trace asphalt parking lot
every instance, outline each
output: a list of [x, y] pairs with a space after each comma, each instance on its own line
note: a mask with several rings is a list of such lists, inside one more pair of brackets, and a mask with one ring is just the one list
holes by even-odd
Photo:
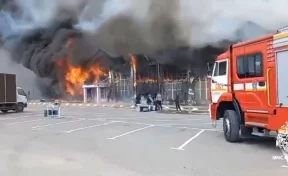
[[173, 114], [150, 112], [141, 113], [131, 109], [96, 107], [65, 107], [61, 109], [62, 118], [54, 119], [43, 117], [44, 106], [31, 106], [23, 113], [16, 113], [0, 114], [0, 136], [1, 140], [0, 151], [0, 175], [10, 176], [49, 176], [62, 176], [66, 174], [70, 176], [77, 176], [81, 175], [90, 176], [147, 176], [190, 176], [199, 175], [207, 176], [211, 175], [218, 176], [251, 174], [264, 176], [273, 174], [284, 175], [288, 174], [287, 162], [283, 160], [273, 160], [272, 156], [281, 156], [280, 150], [276, 148], [274, 139], [263, 139], [251, 140], [237, 144], [231, 144], [226, 142], [223, 135], [221, 121], [216, 128], [212, 128], [211, 121], [207, 115], [194, 114]]

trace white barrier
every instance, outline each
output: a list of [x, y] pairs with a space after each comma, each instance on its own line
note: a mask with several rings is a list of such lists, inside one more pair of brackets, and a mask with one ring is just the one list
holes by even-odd
[[[126, 107], [131, 108], [129, 107], [134, 108], [136, 107], [133, 104], [132, 106], [128, 105], [126, 106], [122, 104], [123, 105], [117, 105], [113, 104], [111, 105], [107, 104], [109, 105], [105, 104], [85, 104], [79, 103], [81, 104], [73, 103], [64, 103], [66, 104], [62, 104], [62, 106], [72, 106], [87, 107], [104, 107], [119, 108], [124, 108]], [[28, 103], [30, 105], [47, 105], [47, 103], [30, 103], [32, 102]]]
[[[97, 107], [103, 107], [120, 108], [129, 108], [133, 109], [136, 108], [135, 105], [127, 104], [128, 105], [121, 104], [117, 105], [113, 104], [97, 104], [89, 103], [85, 104], [81, 103], [64, 103], [60, 106], [65, 107], [73, 107], [78, 106], [79, 108], [90, 107], [90, 108]], [[204, 111], [196, 107], [194, 107], [191, 109], [190, 109], [186, 107], [181, 106], [181, 110], [186, 110], [191, 112]], [[30, 102], [27, 104], [31, 105], [40, 106], [44, 106], [48, 104], [47, 102], [40, 103]], [[172, 110], [175, 108], [167, 106], [164, 105], [163, 108], [165, 110]], [[209, 112], [209, 109], [206, 111]]]

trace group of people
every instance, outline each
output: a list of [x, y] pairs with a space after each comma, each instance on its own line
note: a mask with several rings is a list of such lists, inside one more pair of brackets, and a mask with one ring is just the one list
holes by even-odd
[[148, 105], [155, 105], [155, 109], [156, 111], [161, 110], [162, 110], [162, 97], [160, 93], [153, 94], [155, 95], [153, 97], [152, 95], [147, 93], [148, 94], [140, 95], [142, 94], [138, 94], [136, 97], [135, 105], [140, 104], [145, 102], [143, 101], [147, 101], [145, 103]]
[[[146, 103], [148, 104], [146, 105], [155, 105], [156, 111], [161, 110], [162, 110], [162, 97], [160, 93], [153, 94], [155, 95], [153, 97], [152, 95], [147, 93], [148, 94], [143, 95], [139, 94], [136, 96], [135, 107], [137, 104]], [[175, 99], [176, 111], [180, 111], [181, 113], [180, 100], [178, 94], [177, 94]]]

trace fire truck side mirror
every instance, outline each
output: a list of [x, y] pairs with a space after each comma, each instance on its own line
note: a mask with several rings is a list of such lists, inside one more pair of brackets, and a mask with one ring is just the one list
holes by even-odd
[[207, 74], [207, 78], [211, 78], [212, 76], [212, 70], [209, 70], [208, 68]]
[[211, 78], [212, 77], [213, 65], [211, 63], [207, 63], [207, 78]]

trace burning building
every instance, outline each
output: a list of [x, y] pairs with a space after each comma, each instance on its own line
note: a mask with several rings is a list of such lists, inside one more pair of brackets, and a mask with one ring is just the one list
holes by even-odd
[[[67, 72], [65, 78], [69, 75], [73, 75], [79, 79], [77, 80], [69, 79], [68, 82], [66, 78], [66, 93], [70, 94], [76, 92], [82, 97], [84, 93], [84, 101], [86, 102], [90, 101], [97, 102], [111, 100], [126, 100], [130, 101], [133, 96], [140, 94], [152, 94], [161, 93], [165, 101], [172, 103], [177, 93], [186, 104], [196, 99], [191, 95], [191, 91], [196, 92], [196, 86], [208, 87], [205, 83], [203, 85], [199, 80], [206, 76], [207, 70], [207, 63], [213, 61], [217, 54], [222, 53], [222, 48], [207, 47], [205, 48], [186, 48], [180, 48], [146, 55], [142, 54], [131, 54], [121, 57], [111, 57], [110, 59], [113, 63], [117, 62], [118, 68], [114, 67], [108, 67], [102, 64], [97, 63], [97, 60], [90, 62], [89, 67], [75, 68], [71, 74], [72, 69]], [[203, 89], [202, 95], [206, 94], [207, 88]], [[198, 97], [198, 103], [201, 103], [201, 98], [202, 97]], [[89, 78], [91, 80], [91, 76], [95, 79], [89, 82]], [[203, 59], [202, 60], [195, 62], [195, 60]], [[207, 96], [202, 99], [207, 99]], [[71, 92], [70, 88], [73, 88]]]
[[[198, 48], [185, 47], [163, 50], [159, 50], [155, 52], [142, 52], [146, 54], [128, 54], [120, 56], [114, 52], [110, 54], [94, 43], [93, 37], [78, 30], [74, 29], [74, 21], [66, 19], [54, 22], [49, 28], [32, 30], [28, 31], [25, 35], [15, 41], [12, 36], [8, 41], [17, 42], [11, 46], [5, 43], [12, 54], [12, 58], [17, 62], [22, 64], [41, 78], [48, 78], [51, 82], [43, 91], [47, 97], [56, 99], [79, 100], [83, 101], [83, 97], [89, 96], [86, 100], [100, 101], [100, 99], [109, 99], [113, 100], [126, 99], [130, 101], [133, 96], [140, 93], [143, 94], [148, 93], [153, 94], [157, 92], [161, 92], [165, 100], [169, 101], [173, 100], [176, 94], [180, 94], [181, 98], [187, 100], [189, 99], [188, 93], [195, 83], [191, 83], [191, 77], [195, 78], [199, 78], [206, 75], [206, 64], [214, 59], [217, 54], [221, 52], [223, 47], [215, 47], [209, 46]], [[88, 89], [83, 91], [84, 84]]]
[[[130, 54], [126, 56], [110, 59], [116, 61], [121, 61], [120, 67], [116, 68], [111, 67], [107, 70], [108, 74], [102, 74], [105, 78], [100, 81], [85, 85], [84, 87], [85, 97], [90, 97], [93, 101], [110, 100], [117, 100], [121, 99], [130, 101], [133, 96], [140, 94], [152, 94], [161, 93], [165, 101], [172, 103], [177, 93], [185, 103], [189, 103], [193, 100], [197, 100], [197, 103], [204, 103], [200, 100], [207, 100], [207, 80], [203, 82], [201, 79], [205, 78], [207, 71], [207, 63], [212, 62], [218, 53], [223, 52], [223, 48], [217, 48], [210, 46], [202, 48], [190, 48], [188, 47], [161, 51], [151, 54], [143, 55], [145, 54]], [[198, 92], [196, 97], [191, 95], [191, 92]], [[204, 87], [200, 90], [196, 90], [197, 86]], [[84, 101], [88, 101], [89, 98]]]
[[155, 94], [158, 92], [162, 94], [164, 99], [167, 103], [172, 103], [176, 96], [178, 94], [184, 103], [198, 103], [196, 104], [206, 103], [207, 97], [207, 80], [206, 76], [207, 72], [207, 63], [213, 62], [217, 55], [223, 51], [225, 47], [220, 47], [220, 48], [209, 46], [205, 46], [207, 47], [197, 48], [185, 47], [159, 51], [152, 54], [142, 55], [130, 55], [133, 65], [134, 74], [132, 76], [134, 94]]
[[[130, 100], [136, 94], [161, 92], [165, 100], [169, 101], [173, 100], [176, 94], [180, 94], [181, 99], [186, 100], [193, 99], [191, 92], [197, 92], [197, 85], [201, 93], [199, 101], [204, 93], [200, 87], [205, 87], [205, 81], [199, 81], [206, 73], [207, 63], [212, 61], [227, 45], [218, 44], [224, 39], [239, 40], [246, 36], [245, 30], [239, 29], [245, 33], [230, 31], [232, 38], [221, 34], [228, 33], [221, 28], [218, 34], [213, 32], [212, 23], [206, 21], [202, 23], [203, 19], [197, 20], [198, 15], [190, 19], [185, 14], [191, 12], [186, 9], [187, 4], [174, 0], [167, 4], [165, 0], [149, 1], [132, 0], [121, 5], [122, 1], [87, 1], [48, 0], [45, 4], [37, 3], [33, 0], [22, 1], [10, 0], [3, 0], [0, 4], [0, 40], [3, 47], [11, 53], [12, 60], [22, 65], [35, 73], [38, 77], [40, 90], [46, 98], [74, 100], [83, 100], [83, 95], [88, 95], [90, 99], [99, 101], [108, 98], [112, 100], [125, 99]], [[261, 31], [262, 30], [248, 23], [249, 30]], [[88, 89], [83, 91], [85, 84]], [[205, 36], [201, 34], [206, 31]]]

